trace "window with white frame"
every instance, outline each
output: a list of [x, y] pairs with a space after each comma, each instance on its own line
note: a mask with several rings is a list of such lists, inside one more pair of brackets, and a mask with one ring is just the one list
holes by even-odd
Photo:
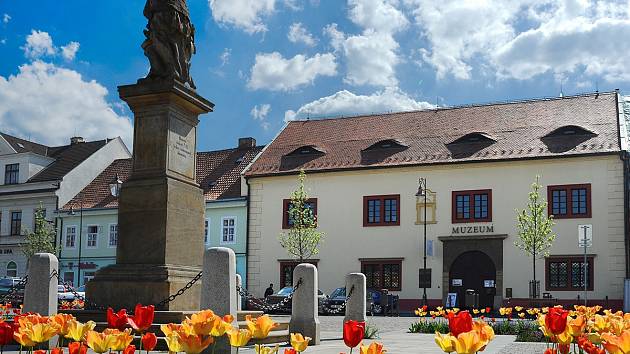
[[109, 239], [108, 243], [109, 247], [115, 247], [117, 246], [118, 238], [118, 225], [116, 224], [113, 224], [109, 225]]
[[77, 231], [77, 227], [75, 226], [69, 226], [66, 228], [65, 247], [68, 248], [75, 248], [76, 237]]
[[210, 219], [205, 219], [204, 226], [204, 243], [207, 244], [209, 243], [209, 233]]
[[234, 217], [224, 217], [226, 218], [222, 218], [222, 234], [221, 243], [235, 243], [236, 220], [236, 218]]
[[87, 227], [87, 248], [95, 248], [97, 247], [98, 227], [98, 226], [93, 225]]

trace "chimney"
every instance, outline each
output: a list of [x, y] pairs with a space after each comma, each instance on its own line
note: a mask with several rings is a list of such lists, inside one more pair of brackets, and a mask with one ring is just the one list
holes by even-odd
[[254, 138], [250, 137], [242, 137], [244, 138], [239, 138], [238, 143], [238, 147], [239, 149], [243, 149], [252, 148], [256, 146], [256, 141]]
[[75, 136], [70, 138], [70, 144], [72, 145], [76, 145], [85, 142], [83, 137]]

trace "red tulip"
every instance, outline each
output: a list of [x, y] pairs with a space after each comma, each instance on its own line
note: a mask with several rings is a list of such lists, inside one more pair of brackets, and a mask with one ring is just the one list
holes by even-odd
[[50, 353], [51, 354], [63, 354], [64, 350], [63, 351], [63, 347], [57, 347], [53, 349], [52, 349]]
[[491, 308], [490, 307], [486, 307], [485, 311], [487, 315], [488, 314], [491, 312]]
[[128, 317], [126, 309], [121, 309], [116, 314], [111, 307], [107, 309], [107, 316], [108, 328], [117, 329], [123, 331], [128, 323]]
[[284, 354], [298, 354], [298, 353], [295, 349], [291, 348], [287, 348], [284, 350]]
[[80, 342], [72, 342], [68, 344], [69, 354], [86, 354], [87, 352], [87, 345], [84, 345]]
[[568, 354], [570, 350], [570, 344], [559, 344], [558, 347], [558, 351], [562, 354]]
[[365, 322], [362, 322], [351, 320], [348, 321], [343, 324], [343, 337], [345, 345], [351, 348], [357, 347], [361, 342], [364, 338], [365, 330]]
[[44, 350], [37, 350], [33, 351], [33, 354], [46, 354], [46, 351]]
[[139, 332], [143, 332], [147, 330], [151, 326], [154, 319], [154, 305], [142, 306], [141, 304], [137, 304], [135, 308], [133, 316], [128, 316], [128, 322], [131, 327], [135, 330]]
[[468, 311], [461, 311], [456, 314], [452, 312], [448, 313], [448, 322], [450, 331], [453, 336], [457, 337], [461, 333], [468, 332], [472, 330], [473, 325], [473, 321], [471, 316]]
[[135, 352], [135, 345], [129, 345], [124, 349], [123, 354], [134, 354]]
[[148, 332], [143, 335], [141, 339], [142, 343], [142, 348], [148, 351], [150, 351], [154, 349], [157, 343], [157, 338], [155, 334], [151, 332]]
[[3, 346], [12, 342], [13, 338], [13, 333], [14, 331], [13, 326], [6, 322], [0, 322], [0, 346]]
[[549, 331], [555, 335], [561, 334], [565, 331], [567, 323], [567, 319], [569, 312], [561, 308], [550, 308], [548, 312], [545, 316], [545, 325]]

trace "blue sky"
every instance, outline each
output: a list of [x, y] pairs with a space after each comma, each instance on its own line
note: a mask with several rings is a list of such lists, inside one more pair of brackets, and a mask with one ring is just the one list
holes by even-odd
[[[197, 30], [197, 55], [193, 58], [192, 73], [200, 94], [217, 104], [215, 112], [202, 117], [199, 129], [199, 151], [234, 147], [238, 137], [253, 136], [261, 143], [268, 143], [289, 119], [430, 108], [433, 104], [444, 106], [560, 95], [599, 90], [630, 90], [630, 71], [626, 62], [630, 49], [630, 3], [623, 1], [482, 0], [478, 1], [376, 0], [188, 0], [192, 18]], [[72, 134], [94, 139], [120, 135], [130, 144], [132, 114], [117, 96], [116, 85], [133, 83], [148, 72], [148, 64], [140, 49], [146, 20], [142, 15], [144, 0], [87, 1], [83, 0], [46, 1], [0, 0], [0, 127], [2, 131], [50, 144], [64, 144]]]

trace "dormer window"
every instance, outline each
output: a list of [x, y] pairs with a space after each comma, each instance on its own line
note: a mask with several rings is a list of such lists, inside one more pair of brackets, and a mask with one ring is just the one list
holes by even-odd
[[479, 132], [473, 132], [475, 133], [470, 133], [463, 136], [455, 140], [447, 145], [456, 144], [462, 144], [483, 143], [487, 143], [491, 144], [496, 142], [496, 140], [488, 134]]
[[593, 132], [579, 126], [572, 125], [568, 125], [556, 129], [552, 131], [544, 137], [556, 137], [577, 136], [593, 136], [598, 135]]
[[404, 144], [400, 141], [395, 139], [385, 139], [387, 140], [382, 140], [367, 147], [364, 151], [367, 151], [383, 149], [404, 149], [408, 147], [408, 146]]
[[294, 150], [290, 153], [285, 156], [303, 156], [314, 155], [325, 154], [325, 152], [321, 149], [313, 145], [306, 145]]
[[9, 164], [5, 165], [5, 174], [4, 183], [5, 185], [18, 184], [19, 182], [19, 164], [15, 163], [16, 164]]

